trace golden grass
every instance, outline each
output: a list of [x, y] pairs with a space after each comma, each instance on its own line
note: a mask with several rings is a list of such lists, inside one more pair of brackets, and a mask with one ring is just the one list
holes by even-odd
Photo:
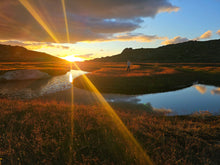
[[[65, 103], [52, 101], [48, 102], [36, 101], [15, 101], [4, 99], [0, 99], [0, 107], [1, 111], [0, 120], [0, 155], [3, 163], [8, 164], [67, 164], [71, 156], [73, 163], [78, 164], [137, 164], [134, 154], [127, 147], [122, 139], [120, 134], [114, 126], [113, 122], [99, 105], [74, 105], [74, 130], [73, 139], [70, 139], [71, 125], [71, 106]], [[129, 110], [129, 108], [124, 109], [118, 108], [116, 112], [126, 126], [132, 133], [155, 164], [219, 164], [218, 152], [220, 148], [219, 143], [220, 131], [220, 120], [219, 116], [203, 116], [205, 115], [189, 116], [169, 117], [157, 115], [141, 110]], [[72, 151], [70, 150], [71, 140], [73, 141]]]
[[29, 69], [33, 69], [40, 70], [46, 72], [51, 75], [57, 75], [64, 74], [69, 70], [70, 70], [69, 64], [68, 62], [64, 63], [52, 62], [0, 62], [0, 75], [3, 74], [8, 71], [16, 70]]
[[[103, 93], [110, 93], [137, 94], [161, 92], [180, 89], [184, 87], [191, 86], [195, 82], [201, 83], [203, 84], [219, 86], [220, 82], [220, 64], [191, 63], [187, 64], [181, 63], [133, 63], [131, 66], [131, 71], [129, 72], [126, 71], [126, 63], [108, 62], [85, 62], [83, 63], [78, 63], [78, 64], [82, 70], [90, 71], [87, 75], [88, 77], [99, 90]], [[88, 89], [83, 86], [82, 81], [82, 76], [75, 78], [74, 85], [79, 88]]]
[[[126, 71], [126, 65], [124, 64], [118, 63], [114, 63], [108, 64], [110, 63], [103, 63], [105, 64], [101, 64], [100, 68], [99, 68], [95, 70], [88, 74], [91, 74], [95, 76], [110, 77], [138, 77], [155, 75], [166, 74], [174, 74], [178, 72], [173, 68], [161, 66], [155, 65], [151, 65], [151, 67], [141, 67], [141, 65], [137, 64], [135, 64], [131, 66], [131, 70], [130, 72]], [[92, 67], [91, 65], [90, 67]]]
[[189, 64], [183, 63], [135, 63], [131, 65], [131, 72], [126, 72], [126, 63], [120, 62], [84, 62], [82, 63], [77, 63], [82, 70], [85, 70], [91, 72], [90, 74], [97, 76], [121, 77], [135, 77], [148, 76], [166, 74], [173, 74], [180, 73], [184, 71], [198, 72], [213, 73], [220, 73], [220, 68], [219, 64], [193, 63], [187, 63]]

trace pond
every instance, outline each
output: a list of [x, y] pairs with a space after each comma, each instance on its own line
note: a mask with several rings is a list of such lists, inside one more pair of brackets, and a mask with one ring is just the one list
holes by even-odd
[[116, 97], [116, 99], [112, 98], [114, 97], [109, 98], [109, 101], [114, 102], [120, 101], [121, 102], [132, 102], [141, 104], [145, 104], [150, 103], [152, 107], [159, 109], [162, 109], [171, 111], [170, 115], [184, 115], [191, 114], [195, 112], [204, 111], [208, 111], [215, 115], [220, 114], [220, 88], [218, 87], [200, 84], [196, 84], [189, 87], [179, 90], [168, 92], [149, 94], [139, 95], [127, 97], [126, 96]]
[[[124, 103], [145, 104], [150, 103], [152, 107], [159, 109], [167, 109], [171, 111], [170, 115], [184, 115], [191, 114], [197, 111], [208, 111], [214, 114], [220, 114], [220, 88], [218, 87], [200, 84], [196, 84], [189, 87], [179, 90], [167, 92], [150, 94], [138, 95], [131, 95], [109, 94], [104, 94], [105, 99], [109, 102], [120, 102]], [[0, 82], [0, 97], [7, 97], [17, 99], [29, 99], [36, 98], [40, 96], [61, 91], [67, 90], [71, 88], [71, 83], [69, 82], [69, 78], [70, 72], [68, 72], [64, 75], [57, 76], [47, 79], [36, 80], [20, 81], [14, 81]], [[87, 74], [84, 71], [72, 70], [71, 73], [73, 75], [73, 79], [83, 74]]]
[[198, 84], [184, 89], [171, 92], [169, 92], [154, 94], [147, 95], [137, 96], [138, 99], [140, 99], [139, 103], [143, 103], [150, 102], [153, 107], [158, 108], [163, 108], [170, 109], [172, 110], [172, 114], [176, 114], [181, 115], [190, 114], [196, 111], [208, 111], [214, 114], [219, 114], [220, 110], [220, 88], [214, 86], [210, 86], [201, 84]]

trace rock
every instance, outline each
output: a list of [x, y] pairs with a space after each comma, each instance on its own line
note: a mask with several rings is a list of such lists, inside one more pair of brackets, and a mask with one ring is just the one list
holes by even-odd
[[4, 74], [0, 77], [0, 81], [1, 79], [4, 80], [24, 80], [39, 79], [49, 78], [51, 76], [48, 73], [42, 72], [38, 70], [33, 70], [34, 69], [30, 70], [19, 70], [9, 71]]

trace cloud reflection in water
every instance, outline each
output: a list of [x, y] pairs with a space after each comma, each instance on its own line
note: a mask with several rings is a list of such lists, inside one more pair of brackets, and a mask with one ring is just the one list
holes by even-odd
[[193, 86], [199, 93], [204, 94], [205, 94], [207, 90], [205, 86], [201, 85], [195, 85]]
[[211, 89], [211, 94], [214, 95], [220, 95], [220, 88], [216, 88], [212, 90]]

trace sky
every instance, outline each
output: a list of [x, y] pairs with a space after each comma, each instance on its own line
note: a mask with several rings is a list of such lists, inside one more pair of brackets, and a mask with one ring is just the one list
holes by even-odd
[[77, 60], [90, 59], [114, 55], [121, 53], [126, 48], [155, 48], [163, 45], [172, 44], [193, 40], [202, 41], [216, 39], [220, 39], [220, 0], [79, 0], [9, 0], [0, 0], [0, 44], [16, 45], [25, 47], [28, 49], [48, 53], [52, 55], [70, 60]]

